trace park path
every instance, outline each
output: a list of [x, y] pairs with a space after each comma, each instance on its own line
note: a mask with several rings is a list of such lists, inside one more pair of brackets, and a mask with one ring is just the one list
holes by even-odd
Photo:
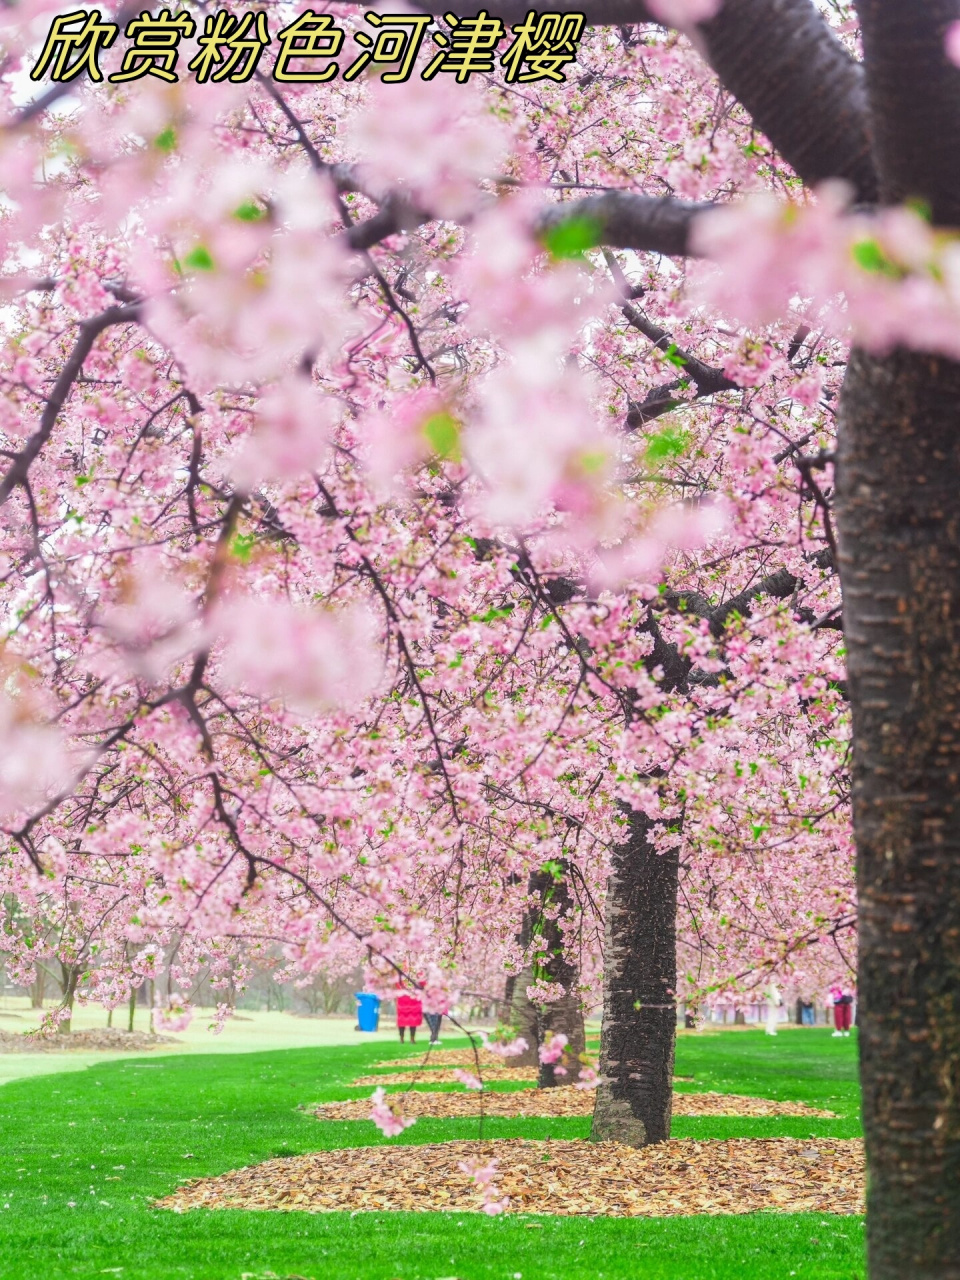
[[[0, 1085], [13, 1080], [48, 1074], [81, 1070], [110, 1061], [138, 1056], [156, 1057], [189, 1054], [247, 1053], [376, 1042], [391, 1047], [396, 1043], [396, 1032], [392, 1026], [375, 1033], [357, 1033], [352, 1017], [318, 1018], [298, 1017], [285, 1013], [241, 1012], [239, 1016], [228, 1021], [220, 1035], [213, 1035], [208, 1029], [213, 1011], [200, 1010], [189, 1028], [175, 1036], [176, 1044], [158, 1046], [145, 1052], [87, 1051], [0, 1053]], [[20, 1032], [32, 1029], [38, 1022], [35, 1011], [30, 1011], [25, 1001], [16, 1001], [8, 997], [0, 1002], [0, 1031]], [[106, 1017], [104, 1011], [98, 1007], [77, 1010], [73, 1025], [79, 1029], [103, 1027]], [[137, 1029], [146, 1029], [145, 1011], [137, 1009]], [[118, 1020], [126, 1011], [118, 1011]]]

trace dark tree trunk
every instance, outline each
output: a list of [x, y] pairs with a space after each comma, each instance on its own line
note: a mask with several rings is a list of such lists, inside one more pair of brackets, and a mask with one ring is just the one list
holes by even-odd
[[504, 1008], [508, 1011], [512, 1008], [517, 978], [515, 974], [508, 974], [505, 980], [505, 987], [503, 1003]]
[[[853, 812], [857, 851], [860, 942], [858, 1019], [868, 1176], [868, 1257], [870, 1280], [960, 1280], [960, 425], [960, 366], [944, 359], [900, 351], [881, 358], [852, 353], [842, 396], [837, 468], [837, 512], [850, 696], [854, 731]], [[859, 0], [865, 71], [882, 200], [922, 199], [937, 226], [960, 227], [960, 72], [945, 55], [944, 33], [958, 15], [955, 0]]]
[[538, 1043], [543, 1045], [549, 1033], [566, 1035], [568, 1043], [565, 1051], [567, 1075], [557, 1077], [555, 1070], [556, 1063], [539, 1064], [538, 1087], [545, 1088], [573, 1082], [579, 1077], [580, 1058], [586, 1047], [583, 1013], [575, 988], [579, 977], [578, 967], [567, 957], [560, 921], [569, 915], [574, 905], [568, 878], [569, 870], [565, 863], [548, 864], [530, 878], [530, 892], [539, 898], [539, 904], [534, 910], [533, 928], [537, 942], [534, 974], [537, 979], [562, 985], [565, 993], [559, 1000], [546, 1003], [539, 1008], [537, 1026]]
[[906, 352], [879, 359], [854, 352], [842, 396], [837, 496], [845, 627], [854, 733], [853, 811], [857, 848], [860, 935], [859, 1012], [863, 1115], [868, 1163], [868, 1248], [870, 1280], [957, 1280], [960, 1276], [960, 365]]
[[[534, 976], [532, 965], [528, 963], [519, 974], [508, 977], [508, 994], [507, 1019], [517, 1034], [527, 1042], [527, 1048], [523, 1054], [510, 1060], [515, 1067], [534, 1068], [539, 1066], [538, 1051], [538, 1020], [536, 1007], [527, 996], [527, 988], [533, 984]], [[525, 910], [517, 940], [518, 944], [525, 952], [530, 945], [533, 932], [533, 916], [529, 910]], [[517, 883], [518, 877], [510, 882]]]
[[667, 1140], [670, 1131], [676, 1030], [676, 922], [679, 867], [677, 853], [657, 853], [648, 841], [650, 822], [644, 815], [630, 812], [627, 839], [614, 852], [607, 894], [604, 957], [604, 1005], [600, 1063], [601, 1083], [597, 1091], [591, 1138], [638, 1146]]

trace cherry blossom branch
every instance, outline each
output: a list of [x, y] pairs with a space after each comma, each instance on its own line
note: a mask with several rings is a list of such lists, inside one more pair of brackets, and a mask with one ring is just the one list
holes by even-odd
[[[811, 0], [723, 0], [715, 17], [697, 27], [694, 40], [723, 85], [743, 106], [755, 124], [808, 185], [840, 177], [853, 184], [858, 201], [875, 202], [879, 192], [871, 145], [871, 125], [862, 69], [843, 47]], [[629, 26], [663, 21], [639, 0], [560, 0], [556, 12], [584, 12], [589, 26]], [[416, 8], [436, 16], [473, 11], [444, 0], [418, 0]], [[525, 0], [504, 0], [497, 12], [507, 24], [522, 21], [529, 8]], [[898, 42], [892, 49], [898, 59], [902, 47]]]
[[0, 483], [0, 505], [6, 502], [15, 488], [26, 484], [29, 469], [51, 436], [60, 414], [67, 402], [85, 361], [100, 334], [109, 327], [138, 320], [140, 312], [139, 305], [133, 304], [112, 307], [81, 324], [75, 344], [60, 373], [47, 400], [38, 428], [14, 457], [12, 464]]
[[[677, 347], [668, 332], [651, 321], [632, 301], [635, 294], [614, 255], [605, 247], [602, 252], [621, 299], [621, 311], [630, 325], [649, 339], [657, 350], [668, 353], [683, 366], [684, 373], [694, 383], [697, 398], [708, 396], [724, 390], [740, 390], [739, 386], [720, 369], [709, 366], [690, 353]], [[626, 420], [626, 428], [633, 431], [687, 401], [675, 399], [670, 393], [681, 385], [683, 378], [677, 378], [652, 390], [640, 404], [632, 404]]]

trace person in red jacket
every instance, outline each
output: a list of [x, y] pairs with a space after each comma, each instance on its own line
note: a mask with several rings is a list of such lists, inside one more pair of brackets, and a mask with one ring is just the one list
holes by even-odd
[[404, 992], [398, 992], [396, 999], [396, 1008], [397, 1024], [401, 1042], [404, 1042], [405, 1032], [409, 1028], [411, 1043], [415, 1042], [416, 1029], [422, 1025], [423, 1019], [422, 1004], [420, 1000]]

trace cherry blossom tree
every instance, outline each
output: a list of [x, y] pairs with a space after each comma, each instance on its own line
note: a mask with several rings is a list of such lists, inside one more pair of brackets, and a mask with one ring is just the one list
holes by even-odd
[[[949, 1277], [955, 1265], [957, 899], [955, 860], [956, 468], [950, 416], [958, 352], [953, 146], [960, 74], [947, 57], [953, 4], [824, 6], [798, 0], [597, 0], [566, 83], [508, 84], [496, 65], [463, 84], [449, 76], [276, 81], [265, 63], [243, 83], [157, 78], [26, 86], [55, 5], [3, 10], [3, 383], [0, 551], [7, 630], [2, 698], [3, 887], [22, 911], [3, 944], [27, 981], [39, 921], [55, 915], [83, 994], [116, 1005], [144, 976], [159, 983], [169, 1024], [187, 1016], [189, 985], [202, 970], [242, 980], [247, 956], [278, 949], [293, 979], [364, 957], [374, 988], [417, 982], [429, 1009], [445, 1010], [471, 965], [529, 965], [549, 1069], [559, 1040], [550, 1005], [603, 976], [604, 1025], [594, 1135], [641, 1143], [668, 1136], [677, 998], [849, 965], [858, 911], [864, 1108], [870, 1170], [870, 1275]], [[852, 710], [859, 908], [852, 897], [847, 709]], [[209, 6], [191, 3], [179, 70], [198, 57]], [[364, 30], [361, 12], [343, 4], [336, 19], [348, 42]], [[305, 4], [266, 6], [275, 30], [305, 15]], [[107, 78], [125, 64], [120, 40], [100, 54]], [[518, 24], [527, 11], [510, 0], [499, 15]]]

